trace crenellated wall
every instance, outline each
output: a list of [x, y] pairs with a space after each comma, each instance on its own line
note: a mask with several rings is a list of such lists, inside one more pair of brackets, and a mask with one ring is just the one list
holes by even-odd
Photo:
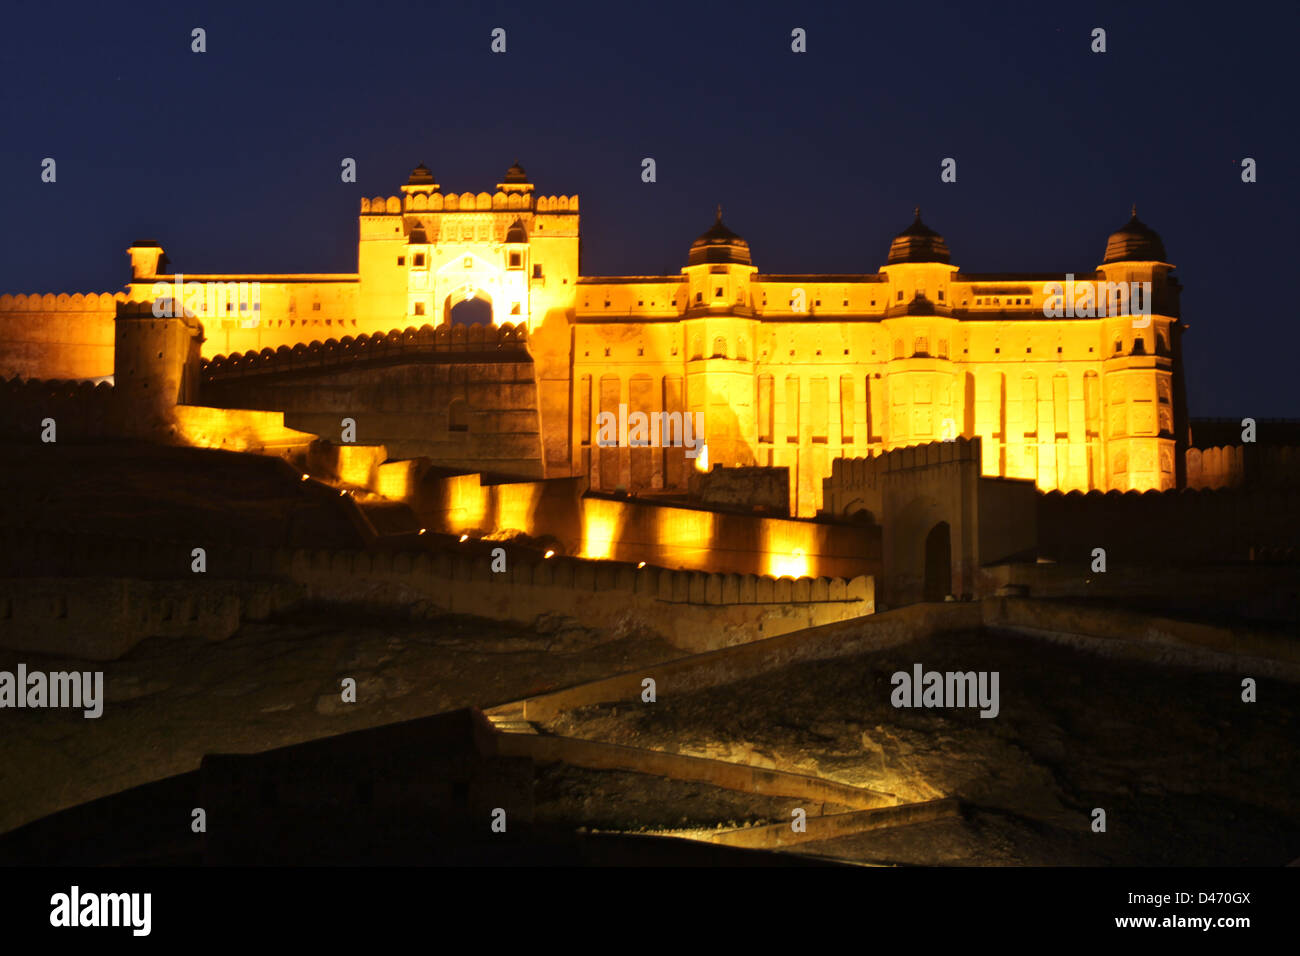
[[201, 366], [201, 402], [215, 407], [283, 412], [286, 427], [341, 441], [346, 418], [355, 424], [355, 442], [386, 446], [394, 458], [428, 457], [441, 466], [541, 477], [542, 465], [537, 388], [523, 328], [507, 327], [429, 327], [358, 337], [213, 359]]
[[1189, 448], [1186, 453], [1187, 488], [1192, 489], [1223, 489], [1247, 486], [1274, 487], [1300, 487], [1300, 447], [1283, 445], [1238, 444], [1204, 448]]
[[0, 379], [16, 377], [39, 379], [88, 379], [112, 376], [114, 361], [114, 322], [116, 303], [126, 300], [124, 293], [64, 294], [0, 295]]
[[[874, 587], [870, 577], [779, 579], [764, 576], [680, 571], [563, 557], [542, 560], [526, 551], [508, 548], [507, 571], [493, 573], [490, 543], [462, 552], [315, 551], [282, 549], [214, 548], [207, 553], [207, 578], [190, 574], [189, 548], [181, 544], [34, 534], [0, 529], [8, 574], [58, 573], [64, 576], [39, 592], [65, 601], [44, 614], [40, 604], [0, 605], [0, 646], [35, 650], [64, 645], [80, 627], [80, 654], [103, 657], [124, 653], [122, 629], [95, 627], [93, 607], [109, 607], [102, 594], [89, 603], [81, 599], [87, 579], [76, 574], [96, 574], [110, 564], [116, 575], [160, 576], [166, 580], [147, 584], [148, 608], [121, 612], [137, 624], [135, 639], [173, 632], [161, 626], [201, 605], [173, 605], [172, 618], [166, 618], [160, 601], [194, 593], [193, 587], [219, 587], [219, 581], [287, 581], [301, 589], [292, 593], [313, 600], [364, 604], [406, 610], [420, 604], [451, 613], [473, 614], [530, 625], [543, 615], [570, 617], [586, 627], [651, 629], [685, 650], [702, 651], [874, 613]], [[1, 578], [10, 595], [18, 595], [31, 577]], [[214, 620], [228, 621], [230, 602], [211, 611]], [[28, 608], [20, 621], [3, 615], [6, 607]], [[112, 596], [127, 593], [115, 584], [103, 593]], [[262, 613], [270, 606], [264, 601], [248, 605]], [[21, 551], [33, 560], [14, 563]], [[208, 636], [223, 637], [221, 624]], [[167, 591], [168, 581], [183, 590]]]
[[1293, 561], [1300, 536], [1300, 487], [1127, 493], [1050, 493], [1039, 497], [1037, 508], [1040, 554], [1061, 562], [1091, 563], [1094, 548], [1105, 548], [1109, 568], [1121, 567], [1127, 562], [1166, 563], [1246, 561], [1271, 555], [1290, 555]]
[[[475, 474], [444, 476], [432, 471], [402, 480], [416, 483], [407, 500], [430, 530], [478, 536], [519, 531], [536, 540], [549, 540], [559, 552], [595, 559], [648, 563], [670, 568], [695, 568], [746, 574], [798, 577], [875, 575], [880, 571], [880, 529], [739, 512], [679, 506], [642, 499], [613, 498], [587, 492], [583, 479], [553, 479], [537, 482], [490, 482]], [[400, 468], [403, 463], [381, 466], [380, 482], [385, 470]]]
[[980, 584], [979, 569], [986, 564], [1034, 552], [1037, 542], [1034, 506], [1037, 493], [1031, 481], [981, 477], [981, 440], [977, 437], [901, 448], [869, 458], [836, 460], [824, 485], [828, 512], [837, 516], [861, 518], [883, 526], [883, 567], [881, 591], [891, 606], [922, 600], [941, 600], [948, 595], [977, 595]]
[[146, 637], [195, 637], [220, 641], [237, 632], [242, 620], [259, 619], [272, 609], [287, 606], [291, 595], [282, 588], [259, 582], [210, 581], [196, 576], [195, 580], [180, 582], [109, 577], [81, 578], [0, 578], [0, 648], [93, 660], [108, 660], [120, 657]]

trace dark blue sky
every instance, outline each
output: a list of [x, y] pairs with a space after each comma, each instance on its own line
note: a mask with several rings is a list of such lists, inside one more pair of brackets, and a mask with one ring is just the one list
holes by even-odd
[[[1290, 297], [1296, 262], [1296, 44], [1300, 23], [1296, 5], [895, 3], [889, 4], [697, 3], [361, 4], [26, 3], [0, 13], [0, 244], [0, 292], [117, 291], [129, 275], [124, 248], [138, 236], [159, 239], [178, 271], [353, 271], [359, 197], [394, 193], [417, 161], [427, 163], [447, 190], [490, 190], [517, 157], [542, 192], [582, 196], [585, 274], [675, 272], [718, 201], [764, 272], [875, 272], [917, 203], [965, 271], [1089, 271], [1100, 262], [1107, 235], [1127, 221], [1130, 203], [1162, 237], [1184, 284], [1189, 399], [1192, 415], [1300, 416], [1293, 366], [1300, 344]], [[340, 161], [357, 158], [359, 183], [340, 183]], [[190, 30], [207, 29], [208, 53], [190, 53]], [[790, 30], [807, 29], [808, 53], [790, 53]], [[958, 183], [940, 183], [940, 160], [957, 159]], [[507, 29], [507, 54], [490, 53], [490, 30]], [[40, 182], [41, 159], [57, 159], [58, 183]], [[1257, 159], [1259, 182], [1241, 183], [1240, 161]], [[1090, 53], [1090, 32], [1107, 29], [1108, 53]], [[658, 183], [641, 183], [640, 161], [656, 158]]]

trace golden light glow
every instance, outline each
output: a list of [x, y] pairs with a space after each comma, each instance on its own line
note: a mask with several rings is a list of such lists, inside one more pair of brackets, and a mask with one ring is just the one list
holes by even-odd
[[482, 487], [478, 473], [451, 477], [447, 479], [449, 490], [447, 520], [453, 532], [479, 531], [485, 527], [489, 509], [489, 489]]
[[544, 555], [544, 558], [548, 559], [554, 556], [555, 553], [554, 550], [547, 550]]
[[637, 564], [637, 568], [640, 569], [644, 568], [646, 566], [646, 562], [645, 561], [641, 561]]
[[694, 462], [696, 470], [706, 473], [709, 469], [708, 459], [709, 461], [708, 448], [707, 443], [703, 443], [700, 447]]
[[607, 559], [612, 556], [620, 517], [625, 507], [621, 502], [590, 499], [584, 502], [583, 513], [583, 539], [581, 557], [597, 559]]
[[414, 491], [414, 463], [410, 461], [400, 461], [382, 464], [377, 469], [376, 491], [384, 497], [401, 500], [408, 498]]
[[337, 446], [339, 479], [345, 483], [358, 486], [369, 486], [371, 478], [371, 472], [377, 463], [376, 458], [379, 453], [377, 448], [370, 446], [344, 444]]
[[774, 577], [791, 577], [795, 578], [812, 576], [816, 573], [808, 556], [813, 544], [814, 527], [796, 522], [779, 520], [765, 523], [763, 538], [765, 573]]
[[493, 486], [492, 490], [495, 500], [496, 528], [500, 530], [514, 530], [530, 532], [534, 524], [534, 517], [542, 491], [541, 484], [528, 482]]
[[315, 439], [309, 434], [284, 427], [282, 412], [241, 409], [229, 409], [179, 404], [172, 407], [177, 437], [184, 443], [194, 447], [217, 448], [233, 451], [262, 453], [280, 451], [300, 447], [304, 450]]
[[423, 528], [420, 528], [418, 532], [419, 535], [423, 535], [425, 534], [427, 529]]
[[468, 541], [470, 535], [466, 534], [462, 534], [458, 540], [462, 543]]

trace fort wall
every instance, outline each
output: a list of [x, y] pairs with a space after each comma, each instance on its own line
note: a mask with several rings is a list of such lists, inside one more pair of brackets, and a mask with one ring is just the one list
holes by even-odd
[[21, 577], [0, 579], [0, 648], [93, 660], [118, 659], [145, 637], [194, 637], [220, 641], [236, 633], [243, 620], [256, 620], [289, 603], [289, 593], [282, 586], [217, 580], [173, 581], [103, 577], [69, 579]]
[[[190, 605], [167, 618], [165, 603], [226, 581], [289, 582], [296, 598], [408, 610], [414, 606], [532, 625], [542, 616], [569, 617], [584, 627], [654, 631], [683, 650], [702, 651], [873, 613], [874, 595], [872, 579], [786, 578], [681, 571], [561, 557], [545, 560], [517, 551], [508, 557], [508, 571], [493, 573], [490, 542], [466, 552], [319, 551], [299, 549], [212, 548], [207, 554], [207, 577], [192, 574], [189, 546], [148, 541], [45, 535], [5, 529], [0, 535], [6, 556], [4, 585], [15, 598], [32, 576], [60, 575], [47, 593], [64, 601], [0, 606], [19, 609], [20, 617], [0, 618], [0, 646], [34, 650], [71, 647], [101, 658], [123, 653], [124, 633], [138, 640], [155, 633], [173, 634], [164, 624], [193, 613]], [[120, 589], [89, 589], [81, 586], [108, 566], [120, 575], [157, 581], [141, 587], [145, 596], [125, 611]], [[214, 620], [238, 619], [243, 603], [228, 603], [208, 614]], [[123, 624], [98, 629], [93, 623], [100, 614]], [[226, 636], [215, 622], [205, 634]]]
[[880, 565], [880, 529], [656, 503], [652, 501], [589, 495], [583, 479], [553, 479], [540, 482], [490, 483], [473, 474], [444, 477], [430, 471], [420, 483], [410, 503], [427, 527], [448, 533], [483, 535], [515, 531], [537, 539], [553, 539], [564, 553], [595, 559], [648, 563], [671, 568], [699, 568], [732, 573], [798, 577], [819, 576], [853, 577], [877, 573]]
[[502, 472], [527, 477], [542, 475], [540, 424], [536, 384], [523, 328], [427, 327], [385, 333], [217, 358], [203, 363], [200, 371], [202, 400], [211, 406], [283, 411], [287, 426], [337, 441], [342, 438], [343, 419], [353, 419], [356, 442], [385, 446], [394, 458], [427, 457], [445, 467]]
[[122, 293], [63, 294], [0, 295], [0, 379], [19, 377], [27, 379], [94, 379], [113, 375], [114, 363], [114, 322], [116, 305], [127, 297]]
[[1091, 563], [1093, 548], [1104, 548], [1111, 569], [1130, 563], [1173, 563], [1245, 561], [1271, 554], [1294, 554], [1300, 535], [1300, 487], [1130, 493], [1050, 493], [1038, 497], [1039, 554], [1061, 562]]

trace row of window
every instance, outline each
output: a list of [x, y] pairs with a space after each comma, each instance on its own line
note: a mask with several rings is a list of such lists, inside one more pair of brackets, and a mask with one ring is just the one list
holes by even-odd
[[[512, 252], [509, 256], [509, 269], [522, 269], [522, 253]], [[412, 258], [412, 268], [420, 269], [426, 267], [426, 256], [422, 253], [415, 253]], [[467, 255], [462, 262], [465, 269], [472, 269], [474, 265], [473, 257]], [[533, 267], [533, 278], [542, 278], [542, 266], [536, 263]], [[401, 267], [405, 266], [406, 256], [397, 256], [397, 265]]]

